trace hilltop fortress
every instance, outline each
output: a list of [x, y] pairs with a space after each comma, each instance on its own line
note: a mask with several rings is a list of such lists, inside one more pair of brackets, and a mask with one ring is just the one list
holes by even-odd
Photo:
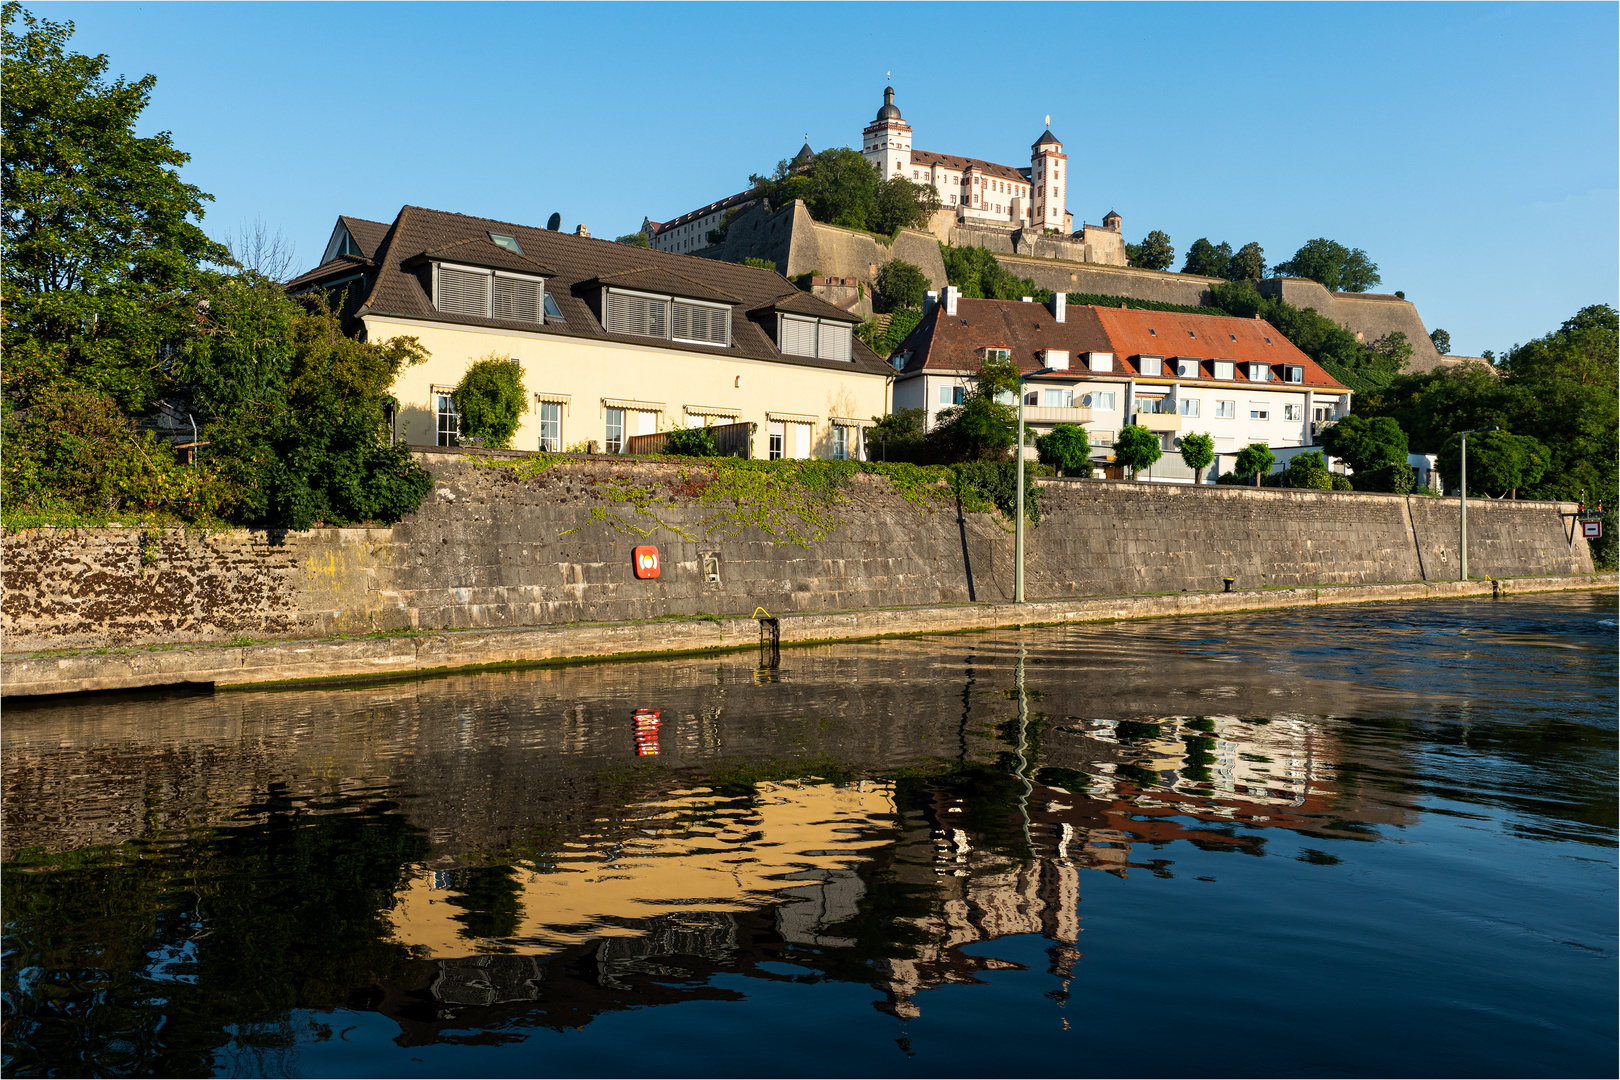
[[[913, 148], [911, 127], [895, 104], [893, 87], [886, 87], [883, 104], [862, 132], [862, 152], [884, 178], [898, 175], [933, 186], [943, 205], [923, 229], [907, 229], [890, 238], [815, 222], [802, 200], [776, 207], [743, 191], [662, 223], [646, 220], [643, 227], [653, 247], [736, 263], [748, 258], [771, 260], [790, 279], [808, 275], [811, 292], [861, 316], [871, 314], [871, 289], [880, 266], [895, 258], [920, 266], [935, 289], [943, 289], [947, 281], [939, 243], [988, 249], [1008, 271], [1051, 291], [1087, 293], [1182, 305], [1209, 304], [1214, 278], [1127, 266], [1121, 215], [1109, 210], [1100, 226], [1084, 224], [1073, 230], [1074, 215], [1068, 210], [1069, 164], [1061, 142], [1047, 128], [1032, 145], [1030, 166], [1018, 167]], [[1475, 359], [1439, 355], [1413, 302], [1391, 294], [1331, 292], [1314, 280], [1274, 277], [1256, 283], [1261, 292], [1302, 308], [1312, 308], [1370, 342], [1392, 332], [1402, 332], [1414, 350], [1407, 371], [1422, 371]], [[730, 211], [733, 215], [724, 242], [712, 246], [705, 235]], [[791, 161], [802, 168], [814, 154], [807, 143]]]

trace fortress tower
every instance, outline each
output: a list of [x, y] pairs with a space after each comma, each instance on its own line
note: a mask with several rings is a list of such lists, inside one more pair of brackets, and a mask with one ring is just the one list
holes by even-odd
[[863, 154], [878, 170], [884, 180], [897, 175], [910, 175], [912, 128], [903, 119], [900, 111], [894, 103], [894, 92], [891, 86], [885, 88], [884, 101], [874, 120], [863, 132]]
[[1033, 145], [1030, 181], [1034, 189], [1032, 201], [1034, 221], [1046, 228], [1066, 231], [1064, 190], [1067, 184], [1067, 155], [1063, 153], [1062, 143], [1047, 128]]

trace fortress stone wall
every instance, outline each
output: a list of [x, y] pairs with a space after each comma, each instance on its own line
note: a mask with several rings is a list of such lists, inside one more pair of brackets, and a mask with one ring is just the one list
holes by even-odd
[[[1014, 588], [1011, 528], [997, 515], [958, 513], [954, 503], [934, 499], [925, 510], [903, 498], [881, 476], [857, 475], [827, 510], [831, 530], [802, 547], [749, 523], [727, 522], [697, 496], [692, 465], [593, 458], [556, 466], [531, 479], [446, 454], [425, 455], [439, 482], [419, 511], [391, 528], [320, 529], [295, 534], [244, 530], [40, 529], [5, 534], [0, 575], [0, 621], [6, 653], [39, 650], [437, 628], [503, 628], [708, 614], [746, 616], [759, 605], [777, 614], [1010, 600]], [[1457, 503], [1428, 497], [1051, 479], [1042, 483], [1043, 521], [1027, 535], [1027, 594], [1031, 599], [1220, 591], [1223, 577], [1235, 577], [1239, 588], [1456, 580]], [[1482, 501], [1470, 504], [1470, 571], [1479, 578], [1591, 573], [1587, 542], [1568, 539], [1556, 503]], [[633, 577], [631, 549], [656, 543], [664, 563], [659, 580]], [[619, 497], [631, 489], [651, 494], [644, 512]]]

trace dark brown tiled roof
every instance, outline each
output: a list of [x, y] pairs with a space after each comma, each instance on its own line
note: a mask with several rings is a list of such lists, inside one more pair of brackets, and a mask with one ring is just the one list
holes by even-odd
[[922, 166], [931, 166], [936, 164], [960, 172], [972, 167], [982, 174], [1006, 180], [1028, 182], [1028, 178], [1017, 168], [1007, 166], [972, 158], [941, 154], [929, 151], [913, 150], [911, 154], [912, 164]]
[[797, 291], [777, 298], [752, 310], [760, 312], [781, 311], [838, 321], [860, 322], [861, 318], [812, 294]]
[[718, 211], [722, 211], [751, 202], [755, 200], [752, 188], [694, 210], [656, 226], [655, 234], [665, 232], [703, 218]]
[[739, 303], [738, 297], [720, 291], [684, 275], [660, 267], [641, 267], [598, 276], [590, 281], [580, 283], [581, 288], [589, 288], [600, 285], [614, 286], [626, 289], [694, 298], [732, 304]]
[[340, 215], [339, 219], [351, 237], [368, 259], [374, 257], [388, 231], [388, 224], [355, 217]]
[[523, 272], [552, 277], [553, 271], [525, 255], [520, 255], [492, 242], [485, 236], [447, 245], [406, 258], [404, 265], [410, 266], [433, 261], [460, 263], [474, 266]]
[[[868, 374], [890, 374], [893, 369], [856, 338], [852, 363], [781, 354], [766, 327], [775, 303], [793, 301], [793, 311], [849, 321], [845, 312], [810, 295], [796, 293], [791, 281], [772, 271], [459, 214], [405, 206], [391, 225], [375, 259], [375, 279], [359, 313], [391, 315], [452, 324], [495, 327], [563, 337], [605, 340], [691, 351], [692, 347], [647, 337], [606, 333], [590, 303], [593, 291], [587, 283], [633, 272], [655, 270], [697, 285], [710, 295], [733, 297], [732, 343], [724, 348], [706, 347], [701, 351]], [[562, 313], [565, 322], [527, 323], [445, 313], [435, 309], [422, 277], [403, 266], [411, 257], [480, 239], [486, 243], [489, 230], [515, 236], [529, 259], [548, 268], [546, 291]], [[299, 281], [318, 281], [319, 271], [303, 275]], [[681, 295], [679, 288], [658, 291]]]
[[938, 302], [897, 351], [914, 350], [903, 370], [906, 374], [928, 370], [975, 370], [986, 348], [1005, 348], [1023, 372], [1042, 369], [1046, 363], [1036, 354], [1049, 349], [1069, 351], [1072, 366], [1082, 352], [1113, 351], [1109, 339], [1092, 308], [1080, 305], [1069, 306], [1064, 323], [1057, 323], [1049, 308], [1035, 303], [960, 298], [957, 303], [957, 316], [946, 315], [944, 302]]
[[[1201, 359], [1201, 377], [1212, 378], [1211, 360], [1227, 360], [1303, 367], [1303, 382], [1290, 385], [1341, 391], [1348, 389], [1264, 320], [1134, 309], [1096, 308], [1097, 314], [1115, 347], [1116, 361], [1123, 359], [1132, 371], [1137, 369], [1136, 358], [1142, 355]], [[1249, 382], [1245, 372], [1239, 368], [1234, 382]]]
[[[938, 302], [896, 352], [911, 351], [902, 373], [975, 370], [986, 348], [1006, 348], [1022, 370], [1029, 373], [1045, 366], [1038, 353], [1051, 348], [1070, 352], [1069, 376], [1077, 378], [1109, 377], [1090, 371], [1079, 361], [1079, 354], [1096, 351], [1114, 353], [1112, 377], [1140, 378], [1140, 357], [1199, 358], [1201, 380], [1214, 381], [1210, 362], [1216, 359], [1303, 367], [1302, 383], [1271, 382], [1270, 387], [1292, 386], [1338, 391], [1348, 390], [1265, 321], [1224, 316], [1069, 305], [1064, 323], [1058, 324], [1048, 308], [1037, 303], [958, 298], [956, 317], [946, 315], [944, 301]], [[1231, 383], [1250, 382], [1241, 366]]]
[[286, 291], [295, 292], [328, 278], [352, 276], [374, 266], [373, 261], [350, 255], [338, 255], [334, 259], [287, 282], [283, 287]]

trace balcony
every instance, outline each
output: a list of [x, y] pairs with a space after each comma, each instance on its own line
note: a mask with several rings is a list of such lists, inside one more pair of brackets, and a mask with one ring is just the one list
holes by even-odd
[[1023, 411], [1024, 419], [1026, 424], [1040, 423], [1045, 424], [1067, 423], [1077, 425], [1084, 425], [1090, 423], [1092, 418], [1092, 410], [1088, 408], [1074, 407], [1046, 407], [1025, 405]]
[[1139, 412], [1134, 415], [1133, 423], [1152, 431], [1159, 432], [1180, 432], [1182, 428], [1182, 418], [1179, 414], [1167, 413], [1155, 413]]

